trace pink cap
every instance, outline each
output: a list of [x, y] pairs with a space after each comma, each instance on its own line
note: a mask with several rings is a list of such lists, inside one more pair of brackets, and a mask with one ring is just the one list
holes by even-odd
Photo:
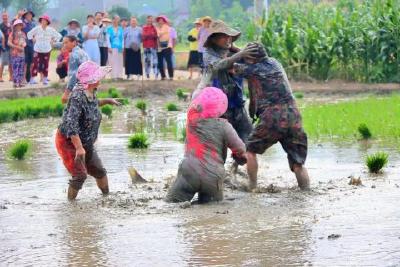
[[79, 66], [77, 73], [77, 79], [83, 84], [86, 89], [88, 85], [97, 83], [98, 82], [104, 78], [111, 70], [111, 66], [100, 67], [99, 65], [92, 61], [88, 61], [83, 63]]
[[44, 19], [48, 21], [48, 24], [51, 24], [51, 20], [49, 16], [46, 14], [42, 15], [39, 19], [39, 24], [43, 18]]
[[189, 109], [196, 109], [199, 114], [199, 118], [205, 119], [210, 118], [218, 118], [222, 116], [226, 111], [228, 107], [228, 100], [226, 95], [221, 89], [213, 87], [206, 87], [200, 92], [192, 102]]
[[164, 19], [165, 23], [170, 24], [168, 17], [164, 15], [159, 15], [161, 16], [156, 17], [156, 21], [158, 22], [158, 20], [162, 19], [163, 21]]
[[14, 27], [19, 24], [22, 24], [23, 26], [23, 21], [20, 19], [16, 19], [13, 24], [13, 28]]

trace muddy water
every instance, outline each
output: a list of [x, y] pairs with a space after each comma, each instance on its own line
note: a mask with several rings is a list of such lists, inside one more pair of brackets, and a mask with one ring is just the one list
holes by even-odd
[[[101, 197], [92, 178], [87, 180], [77, 202], [72, 204], [66, 201], [67, 174], [56, 153], [53, 145], [54, 131], [60, 119], [44, 119], [0, 125], [0, 256], [0, 265], [66, 266], [288, 266], [336, 266], [353, 265], [397, 266], [400, 262], [400, 176], [398, 143], [374, 141], [368, 144], [351, 142], [311, 143], [307, 165], [312, 179], [312, 192], [302, 193], [295, 188], [295, 180], [288, 170], [285, 154], [277, 145], [261, 158], [260, 184], [264, 187], [274, 182], [283, 192], [258, 194], [226, 189], [224, 202], [202, 206], [196, 205], [184, 209], [178, 204], [168, 204], [161, 201], [166, 192], [165, 186], [177, 170], [178, 162], [182, 158], [183, 144], [175, 139], [176, 120], [180, 112], [162, 113], [164, 104], [156, 99], [145, 118], [131, 107], [124, 107], [110, 119], [104, 119], [97, 148], [108, 171], [112, 193], [107, 197]], [[384, 150], [390, 153], [390, 164], [383, 175], [373, 176], [368, 174], [363, 166], [363, 159], [366, 154], [377, 150]], [[5, 150], [12, 141], [22, 137], [32, 138], [34, 150], [27, 160], [20, 162], [11, 161], [5, 157]], [[142, 128], [149, 132], [152, 139], [151, 148], [146, 151], [131, 151], [126, 148], [128, 134]], [[151, 182], [144, 185], [132, 185], [126, 169], [132, 165]], [[350, 175], [361, 176], [364, 185], [359, 187], [348, 185]], [[245, 182], [239, 175], [237, 181]]]

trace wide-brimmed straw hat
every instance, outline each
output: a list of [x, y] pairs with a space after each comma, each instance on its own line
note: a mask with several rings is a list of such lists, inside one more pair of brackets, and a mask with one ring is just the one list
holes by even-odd
[[202, 20], [200, 18], [196, 18], [196, 20], [192, 23], [197, 24], [202, 24]]
[[158, 16], [156, 18], [156, 22], [157, 22], [161, 19], [162, 21], [163, 19], [165, 23], [169, 24], [170, 22], [167, 16], [163, 15]]
[[211, 17], [209, 16], [205, 16], [201, 18], [202, 23], [203, 22], [207, 20], [211, 22], [213, 21]]
[[15, 27], [15, 26], [20, 24], [23, 25], [24, 25], [23, 21], [20, 19], [16, 19], [13, 23], [13, 27]]
[[51, 25], [51, 20], [49, 16], [45, 14], [43, 15], [39, 18], [39, 22], [40, 24], [43, 19], [47, 21], [49, 25], [50, 23]]
[[225, 93], [221, 89], [214, 87], [207, 87], [202, 90], [199, 93], [193, 100], [191, 104], [190, 103], [188, 118], [190, 120], [201, 119], [218, 118], [222, 116], [226, 111], [228, 107], [228, 99]]
[[94, 84], [100, 81], [105, 78], [106, 75], [110, 72], [111, 72], [111, 67], [109, 66], [100, 67], [98, 64], [92, 61], [86, 61], [79, 66], [77, 73], [77, 78], [81, 84], [83, 84], [86, 89], [90, 84]]
[[104, 22], [108, 23], [112, 23], [112, 20], [108, 18], [103, 18], [102, 20], [103, 24]]
[[212, 22], [209, 29], [208, 30], [209, 34], [205, 43], [204, 42], [204, 47], [209, 47], [211, 43], [211, 39], [214, 34], [221, 33], [225, 34], [232, 37], [232, 42], [234, 42], [240, 37], [241, 33], [241, 32], [230, 27], [220, 20], [216, 20]]
[[27, 10], [23, 13], [22, 18], [25, 19], [25, 16], [29, 13], [31, 13], [32, 17], [35, 17], [35, 13], [31, 10], [29, 9]]

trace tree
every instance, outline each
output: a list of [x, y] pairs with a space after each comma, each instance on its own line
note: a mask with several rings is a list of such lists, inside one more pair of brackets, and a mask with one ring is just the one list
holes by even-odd
[[0, 0], [0, 4], [2, 8], [2, 9], [7, 10], [10, 5], [12, 0]]
[[126, 8], [121, 6], [115, 5], [108, 11], [108, 12], [111, 17], [115, 15], [117, 15], [121, 18], [124, 18], [129, 19], [131, 16], [131, 12]]
[[39, 15], [43, 13], [44, 12], [49, 1], [50, 0], [15, 0], [14, 2], [13, 0], [13, 5], [17, 10], [24, 9], [31, 9], [34, 13]]

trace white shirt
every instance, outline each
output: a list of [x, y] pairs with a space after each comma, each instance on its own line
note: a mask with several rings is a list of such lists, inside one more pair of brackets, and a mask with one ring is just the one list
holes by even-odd
[[63, 36], [59, 33], [53, 28], [49, 26], [46, 27], [46, 29], [43, 29], [41, 25], [37, 26], [27, 33], [28, 40], [35, 39], [34, 47], [34, 51], [40, 53], [49, 53], [52, 49], [52, 43], [55, 42], [59, 41], [62, 37]]

